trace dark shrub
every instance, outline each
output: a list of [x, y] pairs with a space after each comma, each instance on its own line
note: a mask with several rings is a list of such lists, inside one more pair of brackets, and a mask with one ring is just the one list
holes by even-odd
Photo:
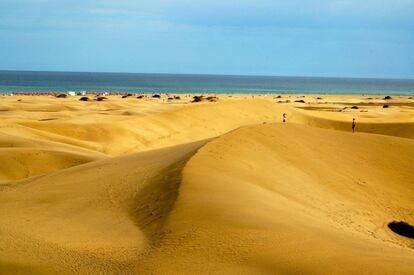
[[59, 94], [55, 97], [60, 98], [66, 98], [67, 96], [67, 94]]
[[296, 100], [293, 102], [301, 103], [305, 103], [305, 101], [303, 100]]
[[83, 96], [85, 97], [82, 97], [78, 100], [83, 101], [88, 101], [89, 99], [90, 98]]
[[359, 107], [357, 106], [352, 106], [351, 109], [359, 109]]
[[389, 105], [385, 104], [384, 106], [383, 104], [383, 108], [389, 108]]
[[206, 99], [211, 102], [215, 102], [218, 101], [218, 98], [214, 96], [209, 96], [211, 97], [207, 97]]
[[145, 96], [142, 95], [139, 95], [138, 94], [137, 99], [141, 99]]
[[384, 98], [385, 100], [389, 100], [392, 99], [391, 96], [385, 96]]
[[151, 97], [154, 98], [158, 98], [158, 99], [162, 97], [158, 94], [155, 94]]
[[108, 99], [105, 97], [97, 97], [96, 100], [98, 101], [102, 101]]
[[200, 102], [204, 100], [204, 96], [200, 95], [202, 96], [195, 96], [193, 97], [193, 101], [191, 102]]

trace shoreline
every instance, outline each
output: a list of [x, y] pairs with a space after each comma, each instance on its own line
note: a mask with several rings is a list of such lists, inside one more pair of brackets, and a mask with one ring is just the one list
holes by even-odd
[[0, 92], [0, 96], [55, 96], [61, 94], [65, 94], [72, 96], [95, 95], [118, 96], [129, 95], [127, 94], [136, 95], [155, 95], [155, 94], [167, 96], [170, 95], [225, 95], [230, 96], [234, 95], [239, 96], [279, 96], [277, 95], [284, 96], [361, 96], [365, 97], [376, 96], [386, 96], [409, 97], [414, 97], [414, 92], [409, 94], [381, 93], [282, 93], [278, 92], [272, 93], [237, 93], [215, 92], [190, 92], [192, 93], [184, 92], [125, 92], [121, 91], [117, 92], [95, 91], [73, 91], [76, 94], [71, 95], [72, 91], [48, 91], [43, 92], [39, 91], [33, 92], [34, 91], [4, 92]]

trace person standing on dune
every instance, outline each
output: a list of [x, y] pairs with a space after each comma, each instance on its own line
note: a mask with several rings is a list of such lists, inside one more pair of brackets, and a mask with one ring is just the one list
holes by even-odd
[[287, 122], [286, 121], [286, 113], [283, 113], [283, 123]]
[[355, 118], [353, 118], [352, 125], [352, 130], [353, 134], [355, 131], [356, 121], [355, 123]]

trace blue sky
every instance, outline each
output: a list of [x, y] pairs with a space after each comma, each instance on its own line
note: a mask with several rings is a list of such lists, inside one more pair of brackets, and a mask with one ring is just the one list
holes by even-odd
[[71, 71], [227, 74], [365, 77], [396, 78], [414, 78], [414, 0], [379, 0], [351, 1], [300, 0], [282, 1], [258, 0], [254, 1], [216, 0], [203, 1], [169, 0], [135, 1], [126, 0], [0, 0], [0, 70], [48, 70]]

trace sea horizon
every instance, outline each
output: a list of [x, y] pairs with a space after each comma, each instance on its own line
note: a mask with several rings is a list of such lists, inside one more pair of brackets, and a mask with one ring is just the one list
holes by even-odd
[[276, 94], [333, 94], [414, 95], [414, 79], [380, 78], [340, 77], [305, 76], [242, 75], [208, 74], [184, 74], [162, 73], [134, 73], [112, 72], [36, 71], [0, 70], [0, 93], [27, 92], [66, 92], [70, 91], [103, 92], [152, 93], [186, 93], [259, 94], [263, 93]]

